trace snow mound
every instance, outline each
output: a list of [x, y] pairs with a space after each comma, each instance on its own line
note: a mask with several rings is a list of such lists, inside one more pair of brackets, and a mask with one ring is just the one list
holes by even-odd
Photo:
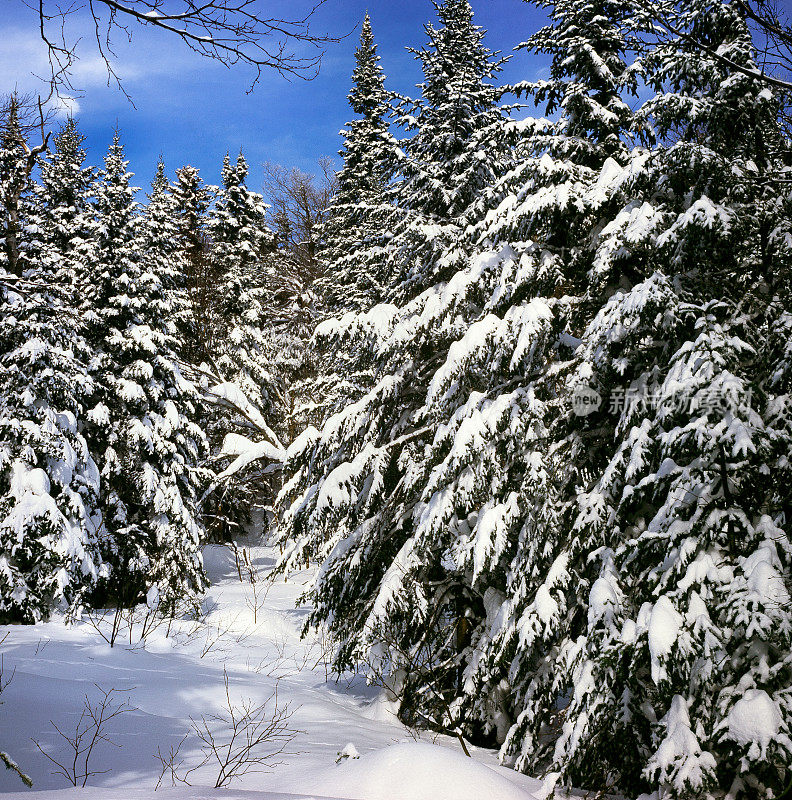
[[421, 742], [409, 742], [397, 744], [362, 756], [358, 759], [348, 759], [323, 774], [318, 784], [323, 794], [360, 800], [533, 800], [533, 795], [528, 794], [495, 770], [448, 748]]
[[737, 701], [728, 714], [728, 737], [739, 744], [744, 746], [758, 744], [763, 751], [778, 735], [782, 722], [780, 710], [772, 698], [764, 690], [748, 689], [741, 699]]

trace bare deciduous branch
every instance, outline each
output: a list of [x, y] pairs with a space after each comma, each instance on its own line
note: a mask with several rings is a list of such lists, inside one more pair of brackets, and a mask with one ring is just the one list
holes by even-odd
[[97, 743], [103, 742], [116, 747], [121, 746], [112, 740], [106, 731], [106, 727], [109, 721], [132, 709], [129, 701], [117, 702], [114, 695], [122, 691], [132, 691], [114, 689], [104, 690], [96, 683], [95, 685], [100, 695], [98, 701], [91, 701], [86, 694], [82, 710], [73, 734], [66, 733], [53, 722], [49, 723], [68, 745], [68, 756], [60, 761], [45, 751], [38, 740], [32, 740], [39, 751], [57, 768], [53, 773], [62, 775], [73, 787], [85, 787], [89, 777], [106, 773], [110, 769], [100, 770], [94, 769], [90, 764]]
[[159, 748], [155, 756], [162, 766], [157, 788], [167, 774], [174, 786], [178, 783], [189, 785], [189, 778], [192, 773], [210, 764], [216, 767], [215, 789], [228, 786], [233, 780], [253, 772], [268, 772], [280, 763], [279, 757], [284, 755], [288, 746], [299, 733], [288, 725], [293, 712], [288, 705], [279, 703], [277, 682], [271, 695], [264, 703], [257, 705], [249, 698], [234, 704], [231, 697], [228, 673], [224, 670], [225, 702], [222, 713], [191, 719], [191, 732], [201, 743], [202, 760], [198, 765], [180, 774], [180, 768], [184, 760], [180, 758], [180, 749], [190, 734], [186, 735], [176, 747], [171, 747], [167, 755], [163, 755]]
[[318, 72], [325, 44], [339, 41], [345, 37], [313, 32], [310, 20], [326, 0], [319, 0], [303, 14], [291, 19], [268, 15], [266, 0], [88, 0], [84, 5], [74, 2], [60, 3], [55, 0], [20, 0], [37, 14], [39, 37], [47, 49], [50, 68], [48, 79], [54, 94], [78, 91], [73, 84], [74, 70], [78, 57], [79, 38], [69, 36], [66, 29], [68, 21], [82, 10], [86, 12], [93, 29], [93, 42], [107, 70], [108, 84], [113, 83], [129, 97], [115, 68], [117, 57], [113, 47], [116, 39], [131, 41], [139, 28], [152, 28], [162, 31], [178, 40], [191, 51], [228, 67], [240, 64], [252, 68], [253, 76], [249, 91], [257, 84], [264, 70], [273, 70], [285, 77], [313, 78]]

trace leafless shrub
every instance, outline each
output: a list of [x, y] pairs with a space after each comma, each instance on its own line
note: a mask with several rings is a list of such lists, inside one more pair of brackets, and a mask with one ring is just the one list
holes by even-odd
[[171, 745], [168, 750], [164, 755], [159, 745], [154, 756], [161, 763], [161, 771], [156, 784], [155, 789], [159, 789], [166, 777], [170, 779], [172, 787], [180, 783], [186, 783], [186, 781], [179, 777], [184, 763], [184, 758], [180, 756], [181, 749], [185, 742], [189, 737], [189, 733], [184, 735], [177, 745]]
[[120, 702], [116, 700], [116, 695], [124, 690], [115, 689], [105, 690], [95, 683], [100, 696], [94, 702], [86, 695], [81, 713], [73, 734], [66, 733], [51, 720], [50, 724], [68, 745], [68, 757], [64, 756], [61, 762], [46, 752], [38, 740], [32, 740], [40, 752], [57, 768], [52, 774], [60, 774], [73, 786], [85, 787], [89, 777], [109, 772], [109, 769], [99, 770], [92, 767], [91, 760], [96, 746], [101, 742], [120, 748], [120, 745], [111, 739], [105, 728], [110, 721], [131, 709], [128, 699]]
[[119, 641], [124, 640], [131, 646], [144, 645], [149, 636], [156, 630], [170, 625], [172, 617], [160, 614], [158, 608], [151, 608], [142, 604], [132, 608], [117, 608], [113, 610], [97, 609], [82, 613], [82, 621], [91, 628], [106, 642], [112, 647]]
[[[158, 748], [155, 758], [160, 761], [161, 771], [157, 785], [157, 789], [168, 776], [173, 786], [179, 783], [189, 785], [190, 774], [210, 764], [216, 767], [215, 789], [228, 786], [232, 781], [249, 773], [270, 771], [281, 763], [280, 757], [286, 754], [286, 749], [298, 734], [289, 724], [293, 713], [288, 704], [280, 704], [277, 681], [270, 697], [263, 703], [257, 705], [249, 698], [235, 704], [231, 698], [228, 674], [224, 669], [225, 703], [222, 713], [191, 719], [191, 730], [177, 746], [170, 748], [166, 755]], [[202, 758], [198, 765], [182, 772], [183, 759], [180, 755], [181, 747], [192, 733], [200, 743]]]
[[313, 650], [300, 648], [297, 654], [287, 655], [287, 646], [284, 637], [278, 637], [273, 640], [274, 655], [260, 660], [256, 663], [247, 662], [247, 669], [259, 675], [263, 675], [277, 682], [290, 675], [301, 672], [311, 666], [314, 655]]
[[[39, 639], [36, 646], [34, 653], [37, 656], [45, 650], [52, 640], [49, 639]], [[0, 640], [0, 645], [2, 642]]]
[[83, 611], [81, 621], [91, 628], [106, 642], [112, 647], [123, 639], [131, 647], [144, 646], [149, 637], [156, 631], [164, 629], [165, 636], [170, 637], [175, 620], [197, 620], [201, 614], [194, 601], [186, 601], [174, 607], [171, 600], [166, 604], [158, 600], [150, 604], [140, 604], [127, 608], [120, 606], [114, 609], [95, 609]]
[[212, 653], [216, 654], [225, 652], [232, 646], [241, 646], [251, 636], [251, 631], [247, 630], [240, 631], [234, 630], [240, 616], [238, 614], [232, 618], [220, 618], [211, 622], [204, 618], [193, 620], [189, 623], [189, 627], [183, 627], [172, 632], [173, 641], [181, 647], [185, 647], [195, 643], [200, 645], [199, 657], [203, 658]]
[[247, 551], [244, 547], [241, 553], [236, 543], [232, 541], [229, 545], [233, 553], [238, 576], [240, 583], [244, 582], [243, 571], [243, 566], [245, 563], [245, 556], [247, 555]]
[[228, 622], [224, 623], [218, 622], [211, 626], [206, 626], [205, 631], [205, 635], [200, 655], [201, 660], [212, 651], [220, 649], [220, 645], [223, 638], [230, 630], [232, 623]]
[[329, 632], [325, 626], [320, 626], [316, 632], [316, 638], [307, 652], [310, 656], [313, 662], [312, 669], [322, 668], [325, 676], [325, 682], [328, 682], [332, 671], [332, 665], [335, 648]]
[[[15, 672], [15, 667], [9, 676], [4, 669], [4, 655], [0, 653], [0, 695], [4, 691], [14, 678]], [[0, 646], [4, 643], [8, 636], [7, 632], [0, 640]]]
[[[19, 766], [11, 757], [7, 752], [0, 750], [0, 762], [8, 769], [16, 773], [25, 785], [29, 788], [33, 785], [32, 780]], [[0, 654], [0, 695], [6, 689], [13, 679], [15, 674], [15, 669], [12, 670], [10, 675], [5, 671], [4, 666], [3, 654]], [[0, 638], [0, 646], [4, 643], [8, 637], [8, 632]]]
[[250, 586], [249, 595], [246, 599], [246, 605], [252, 613], [254, 626], [258, 624], [258, 620], [259, 612], [264, 608], [272, 583], [261, 581], [258, 572], [250, 561], [248, 551], [244, 551], [247, 557], [247, 574]]

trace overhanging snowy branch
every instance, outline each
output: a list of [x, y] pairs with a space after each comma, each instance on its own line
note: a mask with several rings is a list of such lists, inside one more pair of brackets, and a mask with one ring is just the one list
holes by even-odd
[[286, 457], [286, 449], [275, 432], [269, 425], [260, 409], [250, 400], [240, 386], [232, 382], [224, 380], [222, 375], [205, 364], [200, 367], [183, 364], [182, 367], [186, 373], [200, 379], [202, 396], [207, 403], [230, 411], [245, 421], [246, 426], [259, 437], [258, 442], [237, 433], [228, 433], [216, 458], [221, 459], [232, 458], [231, 464], [218, 473], [199, 501], [199, 506], [222, 485], [254, 463], [269, 462], [263, 469], [263, 474], [270, 474], [280, 470]]
[[[721, 50], [711, 47], [699, 37], [687, 32], [673, 22], [671, 13], [660, 4], [648, 3], [644, 2], [644, 7], [649, 16], [663, 29], [665, 34], [675, 36], [705, 53], [718, 63], [730, 70], [751, 78], [784, 92], [792, 92], [792, 81], [783, 79], [768, 73], [763, 69], [744, 66], [725, 55]], [[781, 47], [792, 48], [792, 31], [780, 23], [776, 17], [762, 13], [763, 3], [759, 2], [759, 10], [755, 10], [744, 0], [735, 1], [747, 18], [751, 19], [770, 39], [769, 44], [775, 44], [777, 60], [781, 59], [787, 66], [792, 66], [792, 52], [788, 55], [780, 52]]]
[[281, 470], [286, 456], [286, 451], [268, 441], [255, 442], [240, 434], [228, 433], [225, 438], [218, 458], [232, 457], [234, 460], [223, 470], [219, 472], [199, 500], [199, 506], [202, 506], [206, 499], [219, 488], [252, 464], [262, 461], [269, 461], [262, 471], [264, 475], [272, 474]]

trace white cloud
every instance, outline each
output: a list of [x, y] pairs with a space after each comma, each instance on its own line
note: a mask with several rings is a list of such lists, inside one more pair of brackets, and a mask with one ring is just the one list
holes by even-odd
[[38, 37], [29, 31], [16, 29], [6, 29], [0, 41], [0, 93], [16, 90], [21, 92], [42, 91], [42, 82], [36, 75], [43, 77], [47, 75], [49, 68], [45, 47]]
[[[36, 29], [32, 26], [3, 27], [0, 43], [0, 94], [16, 90], [22, 93], [40, 93], [49, 91], [47, 83], [51, 70], [46, 46], [40, 38]], [[112, 68], [126, 88], [162, 75], [174, 76], [195, 67], [194, 57], [177, 47], [162, 47], [161, 43], [151, 42], [147, 31], [140, 30], [132, 44], [121, 41], [114, 43], [118, 58], [109, 57]], [[77, 45], [75, 61], [70, 71], [71, 84], [77, 92], [88, 92], [108, 85], [108, 69], [92, 37], [94, 32], [82, 32], [77, 25], [66, 36], [67, 42], [80, 40]], [[60, 106], [77, 103], [75, 97], [71, 95], [61, 98]], [[76, 113], [77, 107], [72, 106], [72, 113]], [[111, 77], [110, 86], [115, 83]]]
[[81, 109], [80, 104], [77, 99], [68, 95], [61, 95], [58, 97], [54, 98], [52, 104], [55, 114], [59, 118], [65, 118], [78, 115]]

